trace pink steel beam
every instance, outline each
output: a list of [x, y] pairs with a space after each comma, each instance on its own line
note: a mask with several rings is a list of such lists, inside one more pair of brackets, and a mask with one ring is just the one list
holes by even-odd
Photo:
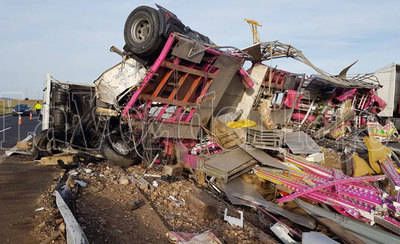
[[254, 86], [254, 82], [253, 81], [247, 72], [242, 68], [239, 70], [239, 74], [242, 76], [242, 80], [246, 88], [252, 88]]
[[385, 175], [379, 175], [377, 176], [372, 176], [358, 177], [342, 179], [331, 181], [327, 183], [319, 185], [318, 186], [309, 188], [295, 193], [281, 198], [277, 200], [278, 203], [282, 203], [294, 200], [294, 199], [304, 195], [307, 194], [324, 189], [325, 188], [338, 185], [360, 182], [380, 181], [386, 179]]
[[[373, 209], [369, 206], [366, 206], [355, 203], [346, 199], [338, 198], [341, 197], [333, 193], [325, 192], [313, 192], [303, 197], [305, 197], [312, 200], [321, 202], [325, 203], [329, 205], [338, 206], [346, 209], [346, 210], [351, 212], [354, 211], [353, 216], [356, 212], [363, 211], [369, 212]], [[290, 181], [290, 179], [286, 179], [277, 175], [268, 172], [256, 170], [259, 172], [268, 177], [276, 180], [281, 182], [289, 188], [297, 191], [302, 190], [308, 188], [306, 185]]]
[[382, 170], [389, 179], [394, 186], [395, 190], [398, 191], [400, 190], [400, 176], [395, 167], [392, 160], [389, 158], [387, 158], [381, 162], [381, 166]]
[[136, 90], [126, 106], [124, 108], [122, 114], [125, 118], [129, 112], [129, 110], [133, 107], [139, 96], [148, 83], [152, 78], [159, 68], [164, 60], [165, 60], [173, 44], [175, 39], [175, 34], [171, 33], [168, 38], [160, 54], [154, 63], [150, 68], [147, 73], [138, 89]]

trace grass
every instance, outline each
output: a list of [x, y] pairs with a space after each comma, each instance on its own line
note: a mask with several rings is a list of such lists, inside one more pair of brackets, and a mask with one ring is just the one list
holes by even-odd
[[0, 99], [0, 115], [11, 113], [14, 106], [18, 104], [27, 104], [32, 107], [36, 102], [38, 100], [29, 100], [11, 99]]

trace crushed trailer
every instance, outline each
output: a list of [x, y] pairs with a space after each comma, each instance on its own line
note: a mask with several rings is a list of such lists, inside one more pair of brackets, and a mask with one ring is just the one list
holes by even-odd
[[[323, 207], [329, 214], [316, 213], [305, 204], [297, 204], [312, 215], [327, 216], [344, 228], [370, 240], [368, 236], [353, 230], [358, 226], [337, 221], [335, 212], [368, 225], [380, 225], [379, 233], [400, 233], [400, 161], [394, 148], [381, 143], [399, 143], [399, 135], [392, 122], [377, 115], [386, 108], [386, 103], [376, 92], [382, 87], [375, 74], [346, 75], [354, 63], [345, 68], [337, 75], [331, 75], [310, 62], [302, 52], [290, 45], [276, 41], [257, 43], [246, 49], [218, 46], [207, 37], [187, 27], [171, 12], [157, 5], [158, 9], [142, 6], [137, 8], [129, 15], [124, 28], [125, 45], [122, 51], [115, 47], [110, 49], [122, 57], [122, 61], [104, 72], [89, 86], [58, 81], [49, 75], [45, 91], [42, 134], [35, 136], [34, 153], [36, 158], [66, 151], [84, 153], [102, 157], [122, 167], [143, 163], [147, 169], [158, 163], [169, 167], [170, 172], [181, 166], [201, 185], [235, 205], [250, 207], [276, 220], [267, 206], [274, 206], [274, 214], [293, 217], [273, 202], [283, 203], [304, 200]], [[317, 74], [309, 76], [275, 68], [266, 64], [270, 59], [292, 58], [313, 68]], [[271, 231], [286, 240], [301, 239], [301, 232], [277, 220]], [[263, 188], [271, 188], [269, 201], [253, 190], [244, 192], [237, 189], [255, 188], [240, 180], [243, 175], [253, 175]], [[245, 68], [245, 61], [251, 61], [251, 67]], [[381, 241], [386, 239], [377, 237]]]

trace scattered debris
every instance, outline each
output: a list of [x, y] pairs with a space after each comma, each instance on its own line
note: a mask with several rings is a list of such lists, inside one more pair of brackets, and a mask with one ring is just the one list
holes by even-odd
[[286, 226], [279, 222], [277, 222], [270, 228], [275, 235], [284, 243], [286, 244], [290, 244], [297, 243], [289, 234], [290, 232], [288, 228]]
[[32, 135], [28, 135], [27, 137], [22, 140], [17, 142], [16, 146], [15, 146], [10, 149], [5, 151], [5, 155], [8, 157], [14, 154], [31, 155], [32, 155], [32, 151], [33, 143], [32, 145], [33, 136]]
[[240, 218], [232, 217], [233, 216], [228, 216], [228, 210], [229, 209], [225, 208], [224, 213], [224, 221], [228, 222], [229, 224], [233, 226], [237, 226], [241, 228], [243, 228], [243, 211], [238, 211]]
[[145, 204], [145, 201], [142, 199], [138, 199], [140, 200], [136, 200], [132, 202], [131, 206], [131, 210], [135, 210], [141, 207]]
[[126, 176], [121, 176], [118, 181], [119, 184], [123, 185], [127, 185], [131, 182], [129, 182], [129, 178]]
[[39, 160], [38, 160], [40, 164], [45, 165], [59, 165], [63, 167], [66, 165], [69, 165], [73, 163], [75, 158], [74, 159], [74, 155], [70, 154], [57, 154], [59, 155], [55, 155], [44, 157], [43, 157]]
[[302, 241], [302, 243], [307, 244], [317, 244], [321, 243], [334, 244], [338, 244], [340, 243], [333, 240], [325, 235], [319, 232], [303, 232]]
[[[118, 221], [131, 225], [131, 217], [137, 220], [139, 212], [145, 212], [158, 223], [159, 230], [184, 230], [184, 232], [168, 232], [168, 238], [178, 243], [254, 243], [266, 238], [265, 234], [274, 235], [283, 243], [336, 243], [330, 236], [349, 242], [369, 242], [392, 243], [399, 242], [400, 228], [400, 163], [395, 145], [400, 141], [399, 134], [393, 123], [377, 116], [387, 105], [376, 93], [380, 87], [379, 80], [373, 74], [346, 75], [354, 63], [345, 68], [337, 75], [331, 75], [311, 63], [300, 50], [281, 42], [259, 42], [244, 50], [216, 46], [209, 38], [186, 27], [173, 13], [158, 5], [156, 9], [145, 6], [137, 7], [128, 18], [125, 27], [125, 46], [123, 52], [114, 46], [110, 49], [122, 56], [122, 61], [106, 71], [91, 85], [79, 85], [59, 81], [49, 76], [47, 81], [42, 132], [35, 137], [32, 151], [42, 164], [57, 164], [68, 170], [65, 184], [56, 191], [56, 199], [65, 222], [59, 223], [51, 241], [60, 237], [60, 233], [67, 232], [67, 241], [76, 238], [88, 242], [82, 231], [65, 204], [74, 210], [76, 202], [78, 219], [95, 242], [101, 237], [112, 242], [126, 241], [124, 234], [132, 229], [116, 227]], [[316, 70], [316, 75], [297, 74], [270, 66], [266, 61], [284, 57], [293, 58]], [[83, 164], [75, 157], [80, 152], [121, 166], [118, 170], [113, 166]], [[131, 26], [142, 21], [154, 26], [145, 29], [159, 32], [144, 36], [141, 28]], [[29, 139], [18, 144], [18, 148], [30, 151]], [[114, 206], [119, 216], [114, 219], [105, 214]], [[167, 241], [157, 235], [152, 235], [147, 242]], [[142, 231], [153, 224], [142, 218], [144, 226], [139, 227]], [[227, 216], [231, 212], [239, 212], [240, 218]], [[165, 21], [148, 23], [146, 17]], [[245, 71], [245, 61], [251, 61], [250, 67]], [[79, 199], [77, 186], [83, 187]], [[88, 209], [91, 203], [100, 210]], [[132, 35], [140, 36], [140, 44]], [[389, 147], [383, 143], [396, 143]], [[240, 211], [231, 205], [241, 206]], [[383, 228], [374, 228], [369, 225], [377, 225]], [[142, 167], [132, 165], [142, 163]]]

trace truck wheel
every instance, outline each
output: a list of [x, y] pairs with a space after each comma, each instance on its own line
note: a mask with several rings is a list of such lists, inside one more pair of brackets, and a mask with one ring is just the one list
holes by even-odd
[[53, 134], [48, 130], [43, 130], [45, 131], [42, 131], [37, 135], [33, 137], [33, 147], [32, 152], [33, 158], [34, 160], [38, 160], [42, 158], [43, 157], [51, 155], [51, 153], [47, 150], [47, 146], [49, 142], [49, 135]]
[[102, 153], [105, 158], [114, 164], [124, 168], [128, 167], [132, 165], [137, 162], [137, 160], [131, 152], [124, 154], [126, 153], [117, 152], [117, 150], [111, 144], [111, 143], [106, 140], [102, 143]]
[[162, 38], [160, 32], [161, 21], [159, 16], [158, 11], [150, 7], [144, 6], [140, 6], [132, 11], [128, 17], [125, 23], [124, 30], [124, 38], [126, 43], [125, 48], [132, 52], [140, 57], [151, 57], [159, 50], [161, 46]]

